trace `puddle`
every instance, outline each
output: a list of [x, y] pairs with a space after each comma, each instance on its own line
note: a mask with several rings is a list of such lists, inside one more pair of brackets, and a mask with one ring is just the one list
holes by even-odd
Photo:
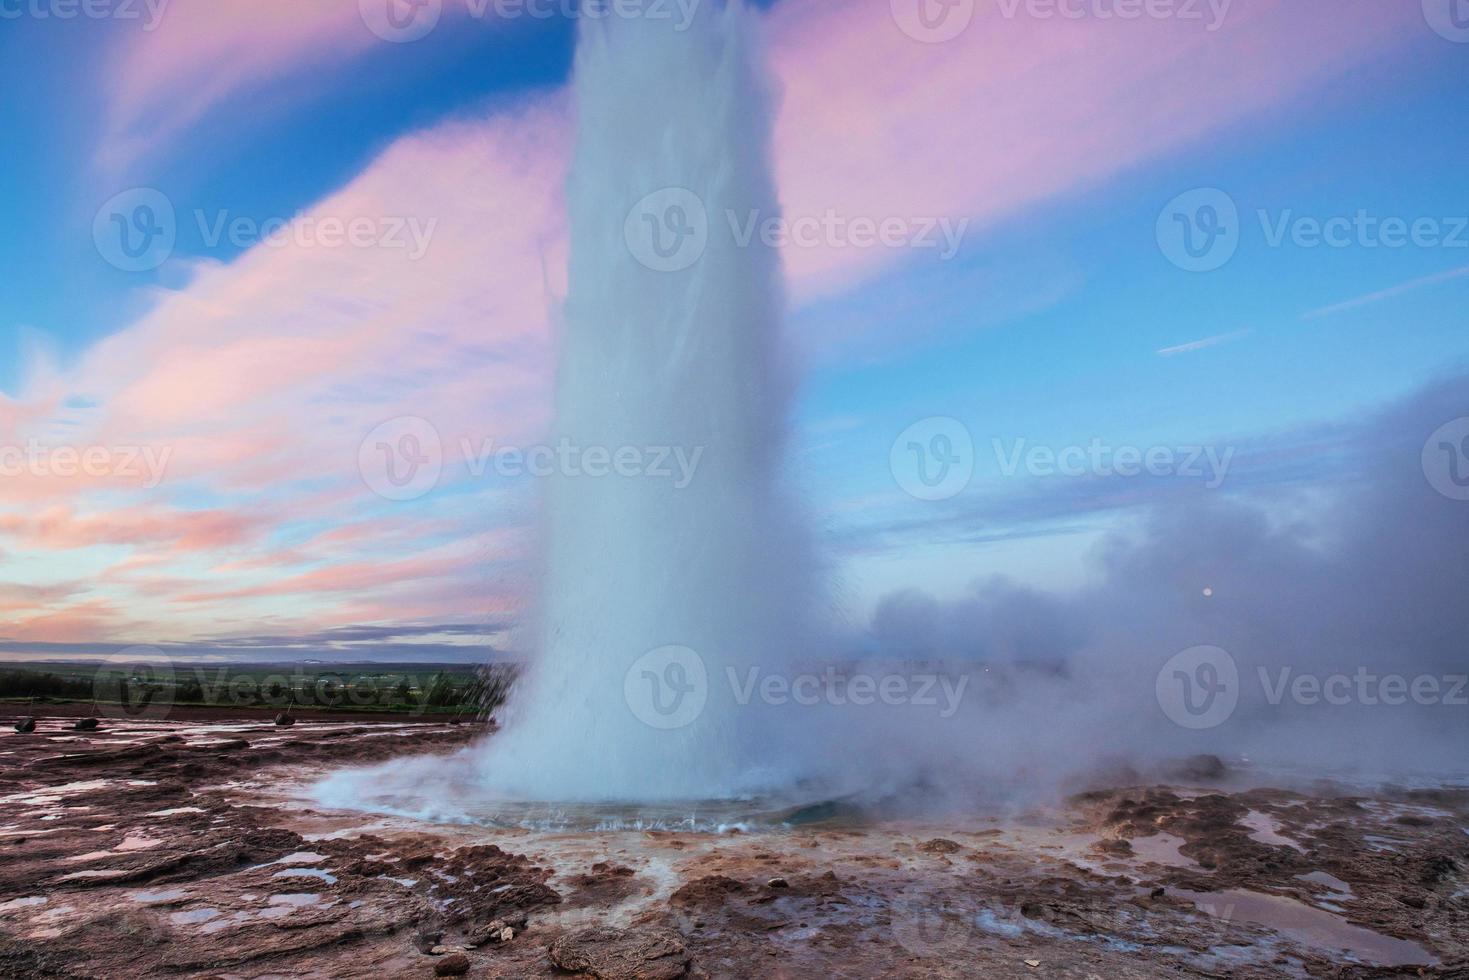
[[113, 849], [118, 852], [128, 852], [151, 849], [160, 845], [164, 842], [141, 834], [133, 834], [128, 836]]
[[1180, 853], [1180, 849], [1186, 842], [1183, 838], [1164, 832], [1159, 832], [1147, 837], [1140, 837], [1129, 839], [1136, 859], [1144, 862], [1182, 868], [1197, 868], [1196, 862]]
[[17, 909], [38, 906], [46, 903], [50, 900], [44, 896], [32, 896], [14, 899], [6, 902], [0, 905], [0, 912], [12, 911]]
[[171, 913], [168, 919], [175, 924], [182, 925], [189, 925], [207, 922], [218, 917], [221, 913], [215, 908], [202, 908]]
[[30, 805], [47, 805], [56, 801], [61, 797], [105, 788], [109, 781], [105, 779], [79, 781], [39, 790], [0, 797], [0, 803], [20, 803]]
[[294, 868], [276, 872], [271, 877], [275, 878], [298, 877], [306, 877], [318, 879], [328, 884], [335, 884], [338, 879], [323, 869], [309, 868]]
[[131, 900], [146, 904], [166, 903], [181, 900], [187, 896], [187, 890], [182, 888], [147, 891], [136, 891], [127, 895]]
[[203, 813], [207, 811], [199, 807], [186, 806], [150, 812], [148, 816], [164, 817], [187, 813]]
[[114, 856], [113, 852], [104, 850], [91, 852], [67, 857], [63, 860], [67, 863], [79, 863], [100, 860]]
[[417, 883], [417, 879], [404, 878], [394, 877], [386, 875], [380, 875], [378, 879], [394, 882], [406, 888], [413, 888]]
[[256, 867], [266, 867], [277, 865], [312, 864], [326, 860], [326, 855], [314, 852], [303, 851], [291, 853], [281, 858]]
[[1383, 966], [1435, 965], [1440, 961], [1416, 943], [1384, 935], [1353, 925], [1337, 915], [1288, 898], [1240, 889], [1233, 889], [1212, 893], [1202, 893], [1179, 890], [1175, 893], [1193, 902], [1200, 910], [1213, 917], [1227, 920], [1238, 920], [1262, 926], [1304, 945], [1341, 952], [1354, 959]]
[[1337, 893], [1337, 897], [1346, 898], [1353, 897], [1354, 893], [1351, 885], [1325, 872], [1316, 871], [1303, 875], [1298, 875], [1298, 879], [1322, 885]]
[[321, 898], [320, 894], [304, 893], [275, 894], [269, 898], [268, 903], [274, 906], [304, 907], [317, 904]]
[[1263, 812], [1251, 810], [1240, 822], [1252, 831], [1249, 836], [1255, 841], [1274, 846], [1286, 846], [1301, 852], [1305, 850], [1298, 842], [1285, 836], [1279, 823], [1271, 816]]

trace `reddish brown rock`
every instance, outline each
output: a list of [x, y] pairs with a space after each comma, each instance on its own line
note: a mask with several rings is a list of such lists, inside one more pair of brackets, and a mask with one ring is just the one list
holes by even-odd
[[688, 974], [691, 958], [678, 934], [662, 929], [623, 930], [596, 926], [561, 937], [549, 947], [548, 956], [557, 968], [603, 980], [675, 980]]

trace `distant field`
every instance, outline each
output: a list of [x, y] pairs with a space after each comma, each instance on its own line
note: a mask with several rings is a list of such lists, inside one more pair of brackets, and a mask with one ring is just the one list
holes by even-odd
[[131, 713], [171, 705], [276, 710], [292, 707], [311, 711], [386, 712], [417, 714], [467, 714], [493, 710], [503, 703], [520, 670], [516, 664], [462, 665], [360, 663], [356, 664], [219, 664], [121, 665], [86, 663], [11, 664], [0, 669], [0, 702], [47, 704], [95, 703]]

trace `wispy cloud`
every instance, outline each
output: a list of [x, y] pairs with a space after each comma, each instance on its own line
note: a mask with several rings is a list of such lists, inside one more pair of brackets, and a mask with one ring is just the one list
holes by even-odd
[[1302, 320], [1312, 320], [1334, 315], [1377, 303], [1428, 287], [1463, 278], [1469, 277], [1469, 266], [1465, 266], [1411, 280], [1392, 287], [1373, 292], [1308, 312], [1302, 315]]
[[1156, 351], [1159, 356], [1170, 357], [1202, 350], [1243, 338], [1249, 335], [1252, 331], [1248, 328], [1240, 330], [1216, 335], [1185, 343], [1161, 348]]

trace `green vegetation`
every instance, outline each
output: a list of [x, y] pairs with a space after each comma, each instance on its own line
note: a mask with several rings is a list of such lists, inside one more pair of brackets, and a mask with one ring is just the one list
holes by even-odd
[[503, 704], [520, 671], [518, 665], [289, 664], [165, 665], [66, 663], [0, 668], [0, 701], [50, 703], [100, 703], [141, 710], [148, 705], [177, 705], [280, 710], [288, 706], [311, 710], [466, 715], [492, 711]]

